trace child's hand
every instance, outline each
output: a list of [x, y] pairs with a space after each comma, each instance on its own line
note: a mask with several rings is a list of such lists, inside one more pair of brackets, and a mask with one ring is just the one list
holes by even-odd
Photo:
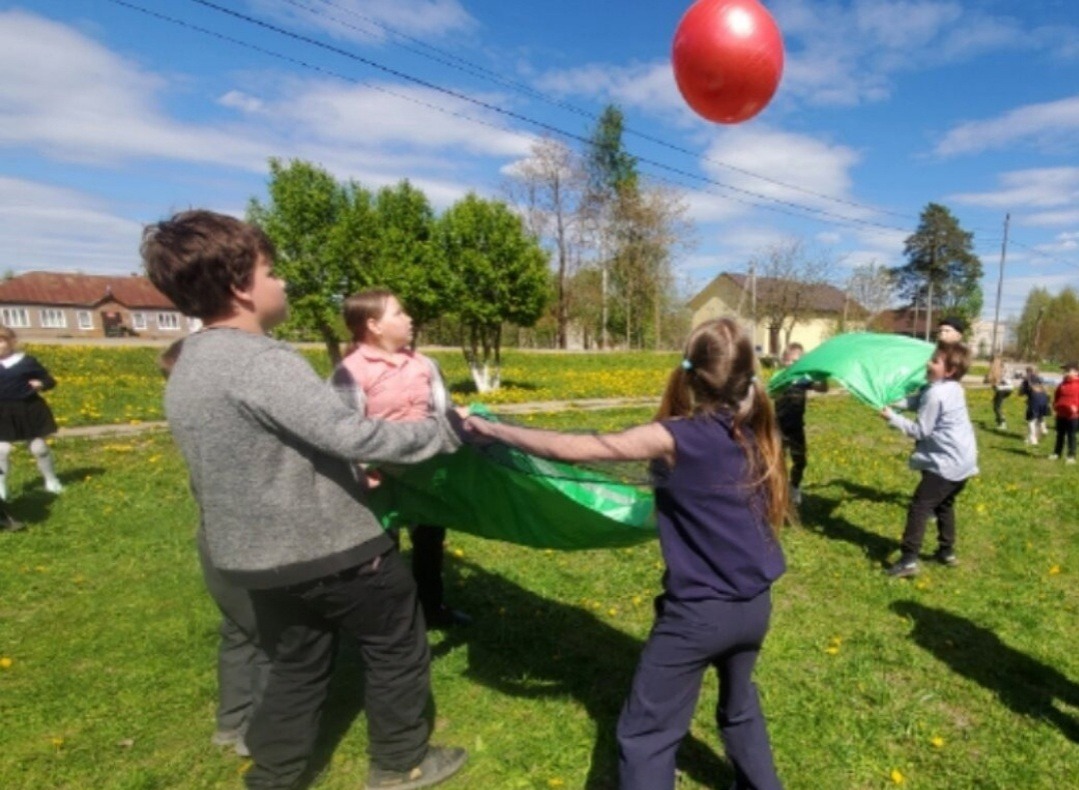
[[891, 419], [894, 414], [890, 407], [886, 406], [880, 410], [879, 415], [886, 421]]
[[41, 391], [44, 386], [42, 381], [35, 379], [31, 379], [27, 381], [29, 386], [36, 391]]
[[373, 489], [379, 487], [382, 482], [382, 474], [376, 469], [367, 469], [364, 473], [366, 485], [367, 489]]
[[466, 440], [471, 444], [482, 445], [490, 444], [497, 439], [498, 424], [482, 418], [473, 416], [468, 416], [463, 423], [463, 427]]

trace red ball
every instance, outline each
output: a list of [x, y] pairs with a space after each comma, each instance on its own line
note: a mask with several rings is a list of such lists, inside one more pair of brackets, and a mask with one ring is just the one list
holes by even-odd
[[682, 96], [692, 109], [707, 120], [728, 124], [740, 123], [756, 115], [769, 103], [777, 88], [782, 74], [784, 57], [782, 37], [771, 15], [757, 0], [698, 0], [684, 15], [675, 34], [672, 50], [672, 63], [677, 84]]

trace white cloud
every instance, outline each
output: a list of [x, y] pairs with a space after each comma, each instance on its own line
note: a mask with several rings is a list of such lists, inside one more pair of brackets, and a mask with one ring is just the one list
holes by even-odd
[[935, 153], [946, 157], [1023, 145], [1045, 148], [1064, 147], [1074, 149], [1076, 136], [1079, 131], [1079, 95], [1055, 101], [1021, 106], [993, 119], [963, 123], [949, 130], [936, 146]]
[[625, 107], [643, 110], [653, 114], [679, 113], [688, 118], [692, 115], [680, 96], [669, 61], [665, 60], [627, 65], [591, 64], [576, 68], [550, 71], [536, 78], [535, 83], [539, 90], [558, 96], [570, 96], [601, 97]]
[[161, 114], [155, 96], [164, 89], [164, 81], [116, 55], [68, 27], [19, 11], [0, 12], [0, 145], [26, 146], [63, 160], [90, 163], [109, 163], [136, 158], [156, 157], [262, 168], [272, 149], [232, 130], [201, 127], [174, 122]]
[[1079, 167], [1059, 167], [1032, 169], [1008, 172], [999, 175], [1000, 189], [981, 193], [962, 193], [951, 195], [949, 200], [962, 204], [1013, 210], [1017, 212], [1027, 209], [1051, 209], [1065, 206], [1064, 212], [1074, 211], [1072, 207], [1079, 203]]
[[35, 269], [77, 271], [92, 273], [126, 273], [139, 268], [138, 247], [142, 230], [141, 224], [117, 215], [101, 200], [77, 191], [45, 184], [0, 176], [0, 257], [2, 269], [20, 271]]

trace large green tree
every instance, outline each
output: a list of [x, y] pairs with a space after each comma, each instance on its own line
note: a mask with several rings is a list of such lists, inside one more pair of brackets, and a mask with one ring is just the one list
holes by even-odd
[[252, 198], [247, 211], [248, 219], [263, 228], [275, 245], [277, 253], [276, 270], [287, 281], [292, 325], [298, 329], [312, 331], [325, 343], [328, 355], [335, 365], [340, 359], [340, 307], [343, 296], [369, 284], [373, 214], [370, 194], [356, 183], [340, 184], [326, 171], [306, 161], [272, 159], [270, 163], [269, 198], [266, 204]]
[[437, 218], [425, 194], [404, 179], [393, 187], [379, 189], [374, 201], [375, 227], [371, 230], [375, 240], [373, 245], [370, 277], [371, 281], [393, 291], [412, 316], [418, 335], [424, 325], [443, 314], [449, 304], [451, 276], [446, 257], [436, 237]]
[[904, 252], [908, 263], [892, 270], [898, 293], [913, 306], [928, 311], [927, 331], [934, 318], [946, 314], [959, 315], [970, 321], [980, 314], [984, 302], [980, 282], [983, 271], [981, 261], [973, 251], [973, 233], [963, 230], [957, 220], [946, 206], [930, 202], [922, 212], [917, 230], [905, 240]]
[[502, 328], [507, 323], [530, 327], [540, 318], [550, 296], [547, 256], [535, 238], [526, 231], [521, 220], [505, 203], [482, 199], [471, 193], [446, 210], [438, 222], [438, 238], [453, 274], [451, 312], [460, 323], [461, 345], [478, 390], [484, 393], [500, 385]]
[[1050, 359], [1062, 362], [1074, 359], [1079, 348], [1079, 298], [1073, 288], [1064, 288], [1059, 295], [1053, 296], [1044, 288], [1034, 288], [1028, 295], [1017, 328], [1018, 351], [1025, 359], [1038, 360]]

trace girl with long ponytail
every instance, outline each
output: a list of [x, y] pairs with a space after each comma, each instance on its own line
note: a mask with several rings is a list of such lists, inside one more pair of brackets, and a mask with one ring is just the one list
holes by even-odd
[[769, 626], [772, 584], [786, 569], [777, 531], [788, 514], [788, 487], [771, 402], [757, 378], [758, 367], [750, 338], [730, 319], [703, 322], [691, 332], [678, 365], [671, 373], [655, 421], [617, 433], [586, 435], [528, 429], [469, 417], [464, 427], [481, 441], [498, 440], [533, 454], [564, 461], [651, 460], [660, 542], [666, 565], [662, 592], [656, 599], [656, 618], [617, 725], [621, 790], [674, 790], [675, 754], [690, 725], [705, 670], [715, 665], [720, 681], [717, 720], [740, 790], [778, 790], [781, 786], [775, 770], [764, 717], [751, 676]]

